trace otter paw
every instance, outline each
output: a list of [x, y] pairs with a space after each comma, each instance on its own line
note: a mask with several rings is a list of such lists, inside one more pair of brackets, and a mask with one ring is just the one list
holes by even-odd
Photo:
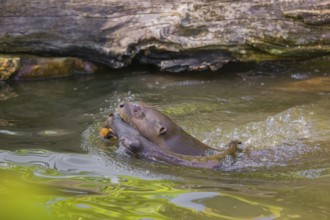
[[243, 151], [243, 149], [238, 146], [242, 144], [240, 141], [234, 140], [236, 141], [231, 141], [228, 145], [226, 152], [229, 155], [233, 156], [235, 158], [238, 152], [239, 153]]
[[124, 137], [119, 140], [119, 144], [129, 151], [129, 152], [137, 154], [142, 148], [142, 147], [139, 141], [137, 140], [131, 140], [127, 138]]

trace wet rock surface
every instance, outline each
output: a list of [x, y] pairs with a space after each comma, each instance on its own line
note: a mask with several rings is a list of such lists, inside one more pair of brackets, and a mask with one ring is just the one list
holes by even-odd
[[32, 80], [56, 78], [63, 77], [67, 77], [73, 74], [93, 74], [97, 70], [97, 66], [90, 62], [76, 58], [66, 57], [65, 58], [51, 57], [22, 56], [21, 56], [15, 57], [8, 57], [0, 58], [0, 80], [12, 79], [19, 80]]
[[0, 80], [5, 80], [9, 78], [11, 76], [17, 71], [20, 64], [20, 58], [18, 57], [0, 57]]
[[281, 0], [276, 2], [265, 0], [241, 1], [197, 1], [193, 0], [183, 1], [148, 1], [126, 0], [122, 1], [112, 0], [92, 1], [79, 0], [71, 1], [62, 0], [54, 1], [24, 0], [18, 1], [2, 0], [0, 15], [0, 53], [22, 53], [58, 56], [72, 56], [107, 65], [113, 68], [121, 68], [129, 65], [135, 60], [141, 63], [156, 65], [163, 70], [175, 72], [209, 70], [217, 70], [227, 63], [233, 61], [295, 60], [299, 58], [329, 55], [330, 50], [329, 19], [330, 15], [329, 11], [330, 3], [320, 0]]

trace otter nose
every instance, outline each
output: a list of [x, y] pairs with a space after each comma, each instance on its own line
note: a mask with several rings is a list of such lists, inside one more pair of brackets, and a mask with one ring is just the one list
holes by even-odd
[[119, 103], [119, 108], [123, 108], [125, 106], [125, 102], [123, 101]]

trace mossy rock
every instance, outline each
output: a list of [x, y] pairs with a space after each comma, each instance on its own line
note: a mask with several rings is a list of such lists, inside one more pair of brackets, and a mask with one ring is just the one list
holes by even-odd
[[27, 79], [42, 79], [51, 78], [66, 77], [71, 75], [74, 63], [74, 60], [70, 58], [42, 58], [36, 57], [38, 58], [25, 58], [22, 63], [21, 67], [18, 73], [14, 78], [22, 80]]
[[[17, 80], [35, 80], [57, 78], [70, 76], [75, 73], [84, 74], [93, 74], [98, 69], [93, 63], [78, 58], [70, 57], [48, 57], [26, 56], [22, 56], [19, 58], [15, 58], [19, 61], [17, 61], [13, 58], [6, 58], [6, 59], [15, 60], [17, 65], [13, 66], [8, 64], [9, 61], [6, 63], [4, 58], [3, 65], [3, 69], [7, 71], [1, 79], [2, 80], [13, 78]], [[10, 69], [10, 73], [11, 74], [7, 73]], [[12, 64], [14, 61], [11, 61]]]
[[7, 79], [15, 73], [18, 69], [20, 65], [20, 58], [18, 57], [0, 57], [0, 80], [5, 80]]

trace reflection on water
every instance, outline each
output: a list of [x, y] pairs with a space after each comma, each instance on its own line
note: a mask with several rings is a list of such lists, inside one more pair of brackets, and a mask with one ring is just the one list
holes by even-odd
[[[1, 193], [5, 195], [0, 201], [10, 200], [9, 204], [15, 207], [9, 207], [13, 212], [17, 204], [13, 200], [19, 197], [23, 205], [42, 202], [46, 206], [38, 206], [33, 208], [32, 213], [27, 213], [28, 217], [38, 215], [41, 208], [46, 208], [47, 212], [43, 213], [43, 218], [47, 213], [58, 219], [94, 218], [105, 219], [110, 217], [115, 219], [150, 218], [163, 219], [181, 217], [189, 219], [196, 218], [210, 219], [219, 217], [231, 219], [231, 210], [240, 207], [250, 211], [246, 213], [238, 213], [234, 215], [240, 218], [265, 216], [263, 217], [279, 217], [281, 208], [271, 205], [260, 203], [238, 195], [230, 190], [219, 192], [213, 190], [208, 192], [207, 188], [202, 191], [195, 189], [187, 189], [180, 187], [183, 182], [155, 179], [143, 179], [134, 177], [117, 175], [108, 167], [101, 163], [95, 158], [88, 156], [69, 154], [52, 153], [44, 151], [26, 151], [14, 153], [2, 151], [0, 155], [2, 160], [0, 172], [3, 177], [0, 182]], [[214, 209], [214, 204], [221, 204], [220, 209]], [[6, 217], [10, 213], [0, 213], [0, 217]]]
[[[76, 78], [37, 82], [8, 83], [0, 85], [0, 108], [0, 203], [8, 205], [1, 206], [0, 219], [7, 219], [57, 219], [244, 219], [326, 219], [330, 217], [329, 207], [330, 179], [330, 101], [328, 68], [317, 68], [313, 66], [298, 69], [282, 65], [235, 71], [228, 75], [223, 73], [209, 74], [203, 73], [178, 75], [140, 71], [114, 72], [90, 78]], [[222, 149], [230, 140], [239, 139], [246, 145], [236, 161], [226, 159], [219, 170], [204, 170], [146, 161], [135, 158], [129, 158], [117, 151], [116, 143], [102, 140], [98, 137], [98, 131], [108, 113], [113, 111], [121, 100], [140, 100], [151, 104], [162, 110], [192, 135], [212, 146]]]

